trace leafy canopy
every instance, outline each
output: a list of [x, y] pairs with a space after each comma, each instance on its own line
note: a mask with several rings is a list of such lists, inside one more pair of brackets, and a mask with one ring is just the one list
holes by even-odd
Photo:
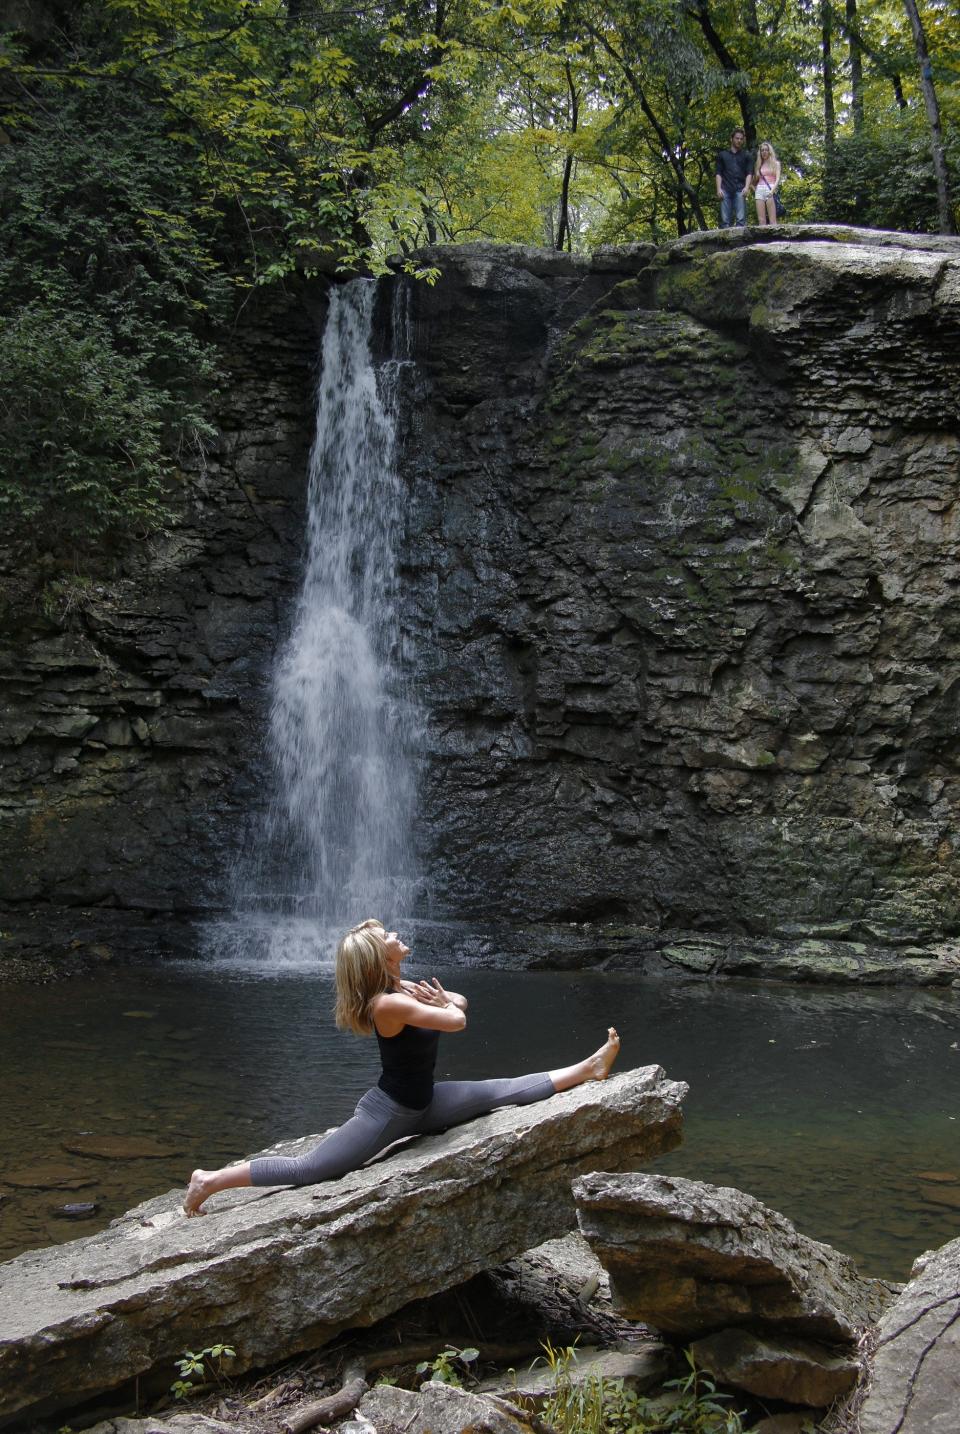
[[[716, 223], [714, 159], [735, 124], [776, 145], [792, 217], [931, 230], [939, 222], [928, 129], [912, 33], [899, 0], [599, 0], [255, 0], [30, 0], [19, 28], [0, 36], [0, 513], [33, 542], [90, 548], [157, 525], [183, 453], [203, 445], [217, 384], [217, 340], [249, 289], [301, 275], [383, 271], [398, 256], [411, 272], [431, 276], [416, 253], [423, 244], [483, 238], [584, 249], [601, 242], [662, 239]], [[924, 17], [953, 187], [960, 116], [960, 37], [946, 8], [929, 0]]]

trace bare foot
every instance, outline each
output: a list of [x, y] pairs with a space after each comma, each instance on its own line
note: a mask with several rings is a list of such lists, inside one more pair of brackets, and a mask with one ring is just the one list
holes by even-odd
[[591, 1071], [591, 1080], [602, 1081], [608, 1077], [611, 1068], [620, 1050], [620, 1038], [615, 1028], [609, 1027], [607, 1041], [588, 1061]]
[[188, 1217], [201, 1216], [209, 1213], [201, 1208], [204, 1202], [212, 1192], [209, 1186], [208, 1179], [211, 1172], [200, 1169], [193, 1171], [182, 1205], [183, 1211]]

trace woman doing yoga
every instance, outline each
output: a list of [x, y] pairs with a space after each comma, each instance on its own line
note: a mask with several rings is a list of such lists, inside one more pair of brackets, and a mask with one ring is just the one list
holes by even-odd
[[466, 999], [444, 989], [436, 978], [412, 982], [401, 979], [400, 966], [410, 949], [376, 920], [367, 920], [352, 928], [339, 943], [336, 958], [336, 1025], [363, 1035], [376, 1034], [383, 1068], [379, 1083], [361, 1098], [352, 1117], [309, 1152], [299, 1157], [266, 1157], [212, 1171], [194, 1170], [182, 1207], [188, 1216], [204, 1215], [203, 1204], [215, 1192], [247, 1186], [307, 1185], [336, 1178], [357, 1168], [398, 1139], [414, 1134], [435, 1132], [504, 1106], [533, 1103], [583, 1083], [607, 1078], [621, 1042], [611, 1026], [604, 1046], [583, 1061], [555, 1071], [515, 1078], [433, 1083], [433, 1075], [440, 1033], [462, 1031], [466, 1025]]

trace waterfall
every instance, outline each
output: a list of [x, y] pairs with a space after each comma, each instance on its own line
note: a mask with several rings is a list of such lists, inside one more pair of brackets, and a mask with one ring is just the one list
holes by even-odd
[[[323, 340], [315, 435], [309, 464], [306, 568], [292, 626], [274, 670], [269, 744], [276, 779], [274, 795], [254, 853], [241, 880], [240, 906], [271, 911], [268, 920], [253, 919], [274, 963], [317, 958], [318, 938], [327, 945], [332, 932], [372, 914], [391, 922], [410, 911], [417, 882], [411, 840], [415, 784], [412, 757], [420, 725], [417, 708], [404, 688], [398, 657], [396, 546], [403, 529], [404, 492], [396, 469], [396, 413], [399, 387], [408, 364], [402, 357], [375, 365], [370, 350], [376, 283], [358, 279], [333, 290]], [[394, 310], [395, 346], [405, 353], [401, 284]]]

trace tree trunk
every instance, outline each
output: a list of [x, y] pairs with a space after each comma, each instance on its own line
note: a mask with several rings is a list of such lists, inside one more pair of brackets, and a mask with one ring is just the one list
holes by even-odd
[[[849, 51], [851, 95], [851, 109], [855, 139], [862, 139], [864, 127], [864, 109], [862, 48], [857, 29], [857, 0], [845, 0], [846, 29]], [[866, 199], [861, 182], [856, 182], [854, 189], [854, 218], [859, 223], [863, 221], [866, 205]], [[857, 174], [862, 172], [858, 161]]]
[[[709, 9], [708, 0], [695, 0], [693, 13], [702, 31], [707, 42], [726, 74], [732, 76], [741, 73], [741, 68], [736, 62], [714, 26]], [[746, 89], [737, 83], [734, 89], [740, 110], [748, 149], [753, 149], [756, 142], [756, 128], [751, 100]]]
[[594, 40], [616, 63], [639, 104], [641, 111], [656, 135], [662, 156], [673, 172], [676, 184], [676, 196], [681, 205], [685, 199], [699, 228], [704, 230], [708, 228], [696, 190], [687, 182], [682, 166], [666, 133], [649, 104], [640, 79], [634, 69], [615, 48], [603, 32], [587, 22], [585, 28]]
[[821, 0], [822, 59], [823, 108], [824, 126], [824, 163], [823, 198], [828, 217], [833, 218], [833, 198], [835, 179], [834, 171], [836, 136], [836, 125], [834, 95], [834, 66], [832, 50], [832, 6], [829, 0]]
[[916, 0], [903, 0], [913, 33], [920, 70], [921, 82], [931, 139], [931, 151], [937, 187], [939, 233], [950, 235], [957, 233], [949, 191], [949, 182], [939, 108], [925, 33]]
[[846, 25], [849, 48], [851, 92], [851, 109], [853, 121], [854, 134], [859, 137], [862, 133], [864, 124], [864, 106], [862, 49], [857, 30], [857, 0], [846, 0]]
[[[568, 250], [572, 248], [569, 214], [569, 199], [570, 183], [574, 161], [572, 151], [568, 151], [564, 162], [559, 209], [559, 220], [555, 248], [562, 251], [565, 243]], [[577, 133], [579, 109], [579, 98], [569, 62], [565, 65], [570, 102], [570, 135]]]

